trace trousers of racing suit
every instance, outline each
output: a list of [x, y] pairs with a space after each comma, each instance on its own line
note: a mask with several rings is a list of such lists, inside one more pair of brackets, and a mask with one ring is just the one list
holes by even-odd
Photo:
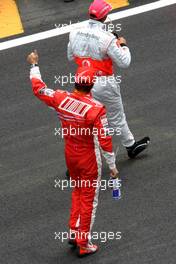
[[77, 92], [70, 93], [62, 90], [54, 90], [47, 88], [41, 77], [39, 67], [36, 66], [31, 69], [30, 77], [34, 94], [42, 101], [56, 110], [61, 122], [65, 143], [65, 156], [68, 169], [75, 186], [72, 195], [72, 204], [69, 225], [71, 231], [75, 233], [78, 245], [85, 246], [90, 239], [92, 226], [94, 222], [96, 210], [98, 203], [98, 197], [101, 175], [101, 158], [100, 149], [110, 169], [116, 168], [115, 161], [115, 156], [112, 150], [112, 138], [105, 133], [108, 125], [105, 108], [103, 105], [92, 98], [91, 94], [84, 95]]
[[[120, 87], [113, 73], [113, 61], [119, 68], [127, 68], [130, 64], [131, 60], [131, 56], [128, 46], [121, 47], [118, 42], [115, 36], [111, 33], [105, 30], [105, 25], [101, 22], [90, 19], [85, 25], [74, 30], [70, 33], [67, 54], [68, 58], [70, 61], [74, 60], [78, 66], [84, 65], [96, 68], [99, 76], [92, 90], [92, 94], [94, 98], [102, 103], [106, 106], [109, 125], [109, 127], [115, 130], [115, 131], [119, 131], [119, 135], [123, 146], [128, 147], [132, 146], [135, 142], [134, 137], [129, 128], [127, 123], [123, 105], [120, 91]], [[103, 84], [106, 79], [106, 85]]]
[[70, 152], [67, 148], [66, 159], [66, 163], [70, 173], [71, 179], [74, 183], [74, 189], [72, 193], [72, 200], [71, 213], [69, 223], [70, 231], [74, 234], [78, 244], [81, 246], [85, 246], [91, 237], [91, 233], [92, 227], [94, 223], [96, 211], [98, 203], [99, 190], [99, 186], [101, 178], [101, 167], [102, 169], [101, 156], [97, 146], [96, 153], [92, 147], [92, 151], [87, 152], [87, 147], [85, 147], [85, 151], [80, 152], [77, 148], [77, 156], [74, 155], [70, 156]]

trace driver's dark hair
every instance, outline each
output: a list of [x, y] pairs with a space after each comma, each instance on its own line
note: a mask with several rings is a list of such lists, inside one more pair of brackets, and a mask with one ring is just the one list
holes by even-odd
[[86, 93], [90, 93], [91, 89], [92, 89], [94, 84], [90, 85], [87, 85], [75, 83], [75, 89], [78, 91]]
[[104, 22], [105, 21], [107, 16], [104, 17], [100, 19], [97, 19], [96, 15], [92, 14], [90, 14], [90, 19], [96, 20], [97, 21]]
[[90, 14], [90, 18], [95, 19], [97, 19], [96, 15], [92, 14]]

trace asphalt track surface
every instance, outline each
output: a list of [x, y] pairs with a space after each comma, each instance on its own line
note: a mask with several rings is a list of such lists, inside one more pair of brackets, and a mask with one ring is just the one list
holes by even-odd
[[[29, 78], [29, 68], [26, 64], [25, 59], [27, 53], [36, 48], [41, 56], [40, 63], [42, 75], [48, 86], [57, 88], [58, 84], [54, 84], [54, 76], [74, 73], [75, 67], [67, 62], [66, 55], [66, 46], [68, 39], [68, 34], [7, 50], [0, 53], [1, 69], [0, 90], [0, 111], [1, 115], [0, 138], [0, 199], [1, 203], [0, 216], [0, 264], [53, 264], [58, 263], [135, 264], [175, 264], [176, 258], [176, 239], [175, 234], [176, 226], [175, 157], [175, 118], [176, 114], [175, 103], [175, 67], [176, 55], [175, 51], [176, 34], [175, 21], [176, 5], [120, 20], [122, 24], [122, 34], [127, 38], [132, 54], [132, 63], [130, 68], [121, 72], [123, 77], [121, 86], [126, 114], [130, 127], [137, 139], [148, 134], [151, 138], [150, 148], [145, 153], [134, 160], [129, 160], [122, 145], [118, 153], [118, 165], [123, 182], [122, 199], [117, 202], [112, 199], [111, 190], [101, 191], [94, 230], [98, 232], [121, 231], [122, 235], [121, 240], [109, 240], [105, 243], [97, 242], [100, 246], [100, 251], [95, 255], [84, 259], [77, 259], [75, 253], [68, 248], [66, 240], [62, 243], [55, 239], [55, 232], [61, 232], [68, 231], [67, 223], [69, 218], [70, 198], [71, 190], [62, 191], [54, 187], [54, 179], [65, 179], [65, 166], [63, 150], [64, 146], [63, 141], [60, 137], [54, 135], [54, 128], [59, 126], [56, 114], [36, 99], [31, 92]], [[41, 31], [40, 25], [30, 27], [30, 23], [26, 28], [27, 32], [37, 32]], [[104, 164], [103, 179], [108, 178], [108, 170]], [[70, 16], [74, 17], [77, 10], [69, 11]], [[68, 14], [63, 18], [68, 21]], [[87, 18], [81, 13], [82, 18]]]

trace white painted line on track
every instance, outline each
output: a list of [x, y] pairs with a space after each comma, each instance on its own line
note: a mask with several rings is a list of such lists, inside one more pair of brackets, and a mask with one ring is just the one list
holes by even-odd
[[[82, 21], [84, 22], [77, 23], [59, 28], [57, 28], [46, 31], [39, 33], [34, 34], [27, 36], [22, 37], [0, 43], [0, 50], [4, 50], [26, 44], [32, 43], [37, 41], [46, 39], [54, 37], [68, 33], [76, 27], [78, 27], [82, 25], [88, 21]], [[110, 14], [108, 17], [113, 21], [135, 15], [154, 10], [171, 5], [176, 4], [176, 0], [161, 0], [148, 4], [140, 6], [125, 10]]]

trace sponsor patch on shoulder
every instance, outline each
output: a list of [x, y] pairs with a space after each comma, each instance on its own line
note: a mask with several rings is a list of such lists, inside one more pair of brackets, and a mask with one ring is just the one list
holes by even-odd
[[54, 96], [52, 95], [56, 92], [54, 90], [47, 88], [43, 88], [38, 92], [42, 95], [44, 95], [52, 97]]
[[108, 126], [108, 122], [107, 117], [108, 116], [104, 115], [100, 118], [102, 126], [105, 128], [109, 127]]

